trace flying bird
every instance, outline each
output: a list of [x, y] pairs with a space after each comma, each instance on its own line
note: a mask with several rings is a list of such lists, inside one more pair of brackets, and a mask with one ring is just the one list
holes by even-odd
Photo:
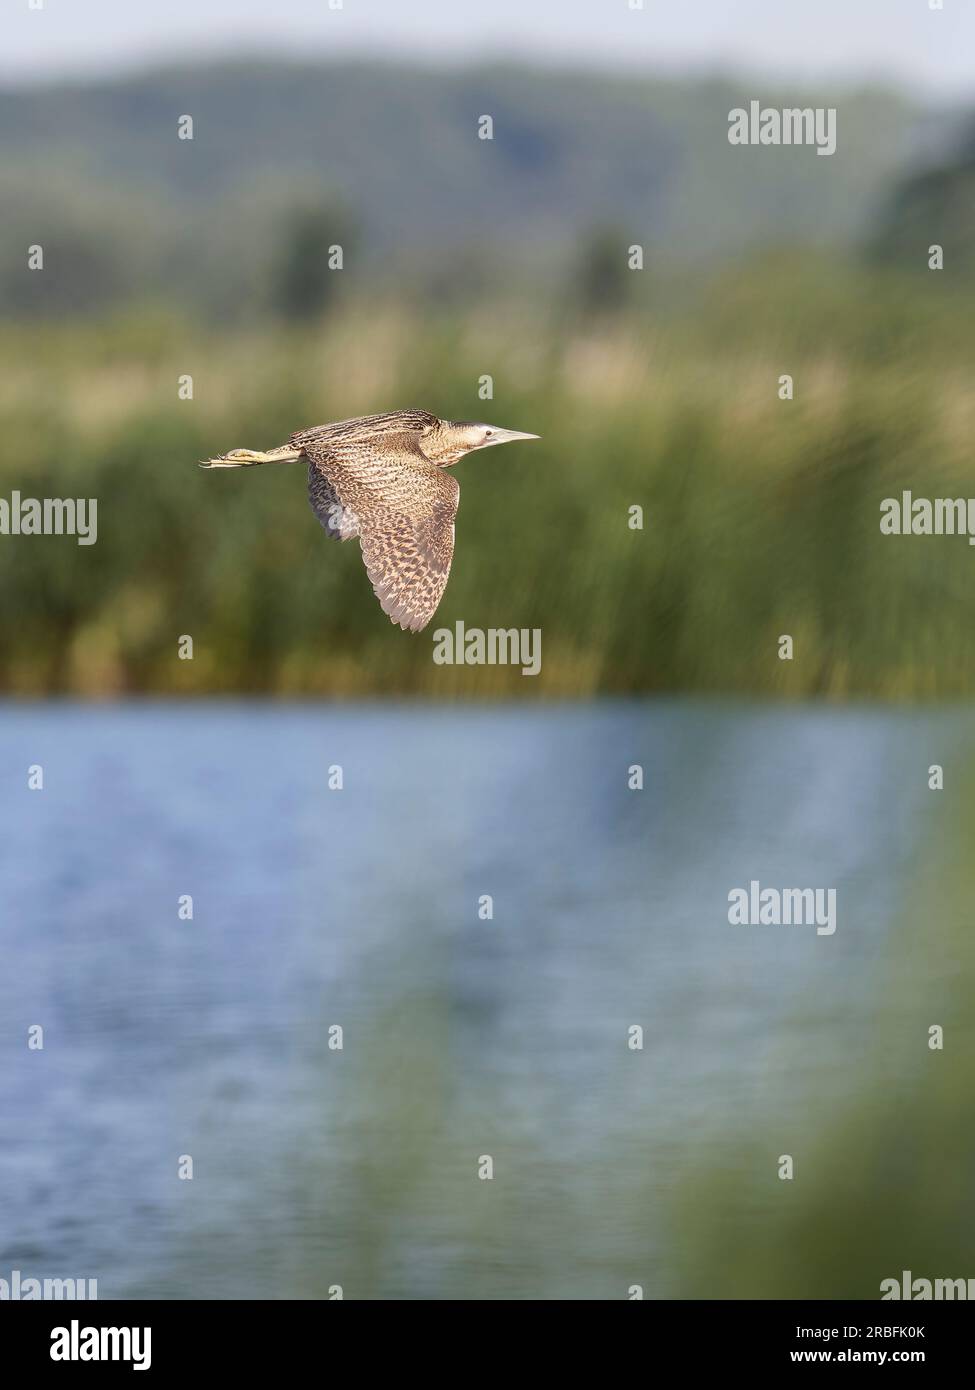
[[513, 441], [535, 439], [539, 436], [480, 423], [444, 420], [423, 410], [400, 410], [313, 427], [293, 434], [287, 444], [266, 452], [238, 449], [200, 464], [206, 468], [226, 468], [308, 461], [309, 502], [327, 534], [342, 542], [358, 536], [367, 573], [384, 612], [404, 630], [419, 631], [430, 622], [443, 596], [451, 566], [460, 485], [444, 471], [470, 452]]

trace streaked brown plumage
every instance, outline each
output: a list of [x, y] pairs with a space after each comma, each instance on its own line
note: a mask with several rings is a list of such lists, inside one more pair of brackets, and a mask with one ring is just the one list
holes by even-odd
[[326, 533], [341, 541], [358, 535], [367, 572], [384, 612], [404, 629], [418, 631], [428, 624], [443, 597], [451, 566], [459, 485], [445, 470], [471, 451], [510, 441], [539, 437], [478, 423], [447, 421], [421, 410], [401, 410], [314, 427], [292, 434], [288, 444], [264, 453], [240, 449], [204, 462], [202, 467], [233, 467], [309, 460], [309, 500]]

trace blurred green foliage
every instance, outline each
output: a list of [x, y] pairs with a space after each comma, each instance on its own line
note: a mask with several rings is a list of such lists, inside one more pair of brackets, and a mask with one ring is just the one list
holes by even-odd
[[[975, 651], [970, 634], [973, 552], [963, 537], [882, 537], [879, 503], [907, 487], [920, 496], [971, 495], [972, 347], [967, 310], [946, 276], [863, 269], [832, 256], [781, 252], [710, 274], [662, 277], [611, 319], [578, 320], [571, 299], [489, 300], [472, 310], [349, 294], [322, 322], [221, 331], [159, 309], [58, 326], [20, 325], [0, 332], [1, 494], [98, 497], [98, 544], [79, 548], [71, 537], [0, 537], [0, 685], [9, 692], [233, 692], [551, 696], [681, 690], [904, 698], [963, 695], [975, 687]], [[307, 505], [301, 465], [205, 474], [195, 461], [236, 447], [273, 447], [299, 427], [376, 410], [413, 405], [540, 433], [542, 441], [463, 460], [456, 470], [462, 489], [453, 575], [434, 624], [418, 637], [393, 628], [376, 604], [355, 543], [329, 544]], [[431, 631], [460, 619], [469, 626], [542, 628], [544, 664], [537, 680], [506, 667], [434, 667]], [[779, 661], [776, 640], [785, 632], [795, 639], [795, 660]], [[195, 660], [177, 660], [177, 639], [193, 635]], [[795, 378], [795, 400], [778, 399], [782, 373]], [[479, 378], [494, 376], [494, 400], [479, 399]], [[193, 400], [177, 398], [182, 375], [193, 376]], [[643, 507], [643, 530], [629, 527], [631, 507]]]
[[[805, 1124], [776, 1126], [767, 1116], [723, 1140], [720, 1167], [703, 1158], [690, 1166], [675, 1195], [667, 1237], [676, 1255], [669, 1292], [672, 1297], [764, 1299], [880, 1299], [882, 1282], [908, 1270], [919, 1279], [970, 1279], [973, 1202], [969, 1178], [975, 1153], [975, 1034], [970, 1003], [975, 980], [975, 948], [967, 922], [973, 890], [971, 844], [975, 820], [969, 753], [962, 760], [954, 791], [938, 797], [940, 815], [915, 864], [910, 894], [895, 913], [888, 949], [876, 960], [876, 987], [863, 1002], [864, 1051], [850, 1051], [846, 1099], [836, 1103], [836, 1081], [828, 1083], [832, 1095], [802, 1091]], [[779, 1155], [786, 1151], [796, 1160], [793, 1180], [778, 1178]], [[801, 1079], [803, 1062], [794, 1055], [786, 1064]], [[942, 1047], [929, 1046], [935, 1025], [943, 1031]], [[827, 1014], [831, 1001], [819, 998], [810, 1007]]]
[[929, 246], [938, 245], [943, 248], [946, 267], [955, 275], [970, 276], [975, 269], [975, 122], [971, 122], [955, 148], [945, 153], [939, 152], [936, 160], [912, 171], [897, 181], [879, 214], [868, 247], [871, 257], [881, 263], [899, 264], [923, 275], [927, 269]]
[[582, 247], [576, 278], [576, 294], [582, 314], [589, 316], [603, 316], [617, 313], [631, 300], [639, 278], [630, 270], [629, 257], [625, 253], [628, 244], [625, 229], [607, 226], [595, 230]]
[[315, 320], [334, 305], [343, 277], [335, 272], [344, 269], [344, 261], [353, 248], [355, 234], [349, 216], [340, 208], [322, 204], [297, 209], [285, 217], [281, 235], [281, 251], [273, 279], [273, 307], [286, 323]]

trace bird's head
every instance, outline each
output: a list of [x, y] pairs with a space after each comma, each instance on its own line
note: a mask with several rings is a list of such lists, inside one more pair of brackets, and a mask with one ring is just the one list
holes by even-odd
[[421, 440], [421, 447], [431, 460], [442, 466], [449, 466], [470, 452], [500, 444], [522, 440], [538, 439], [538, 435], [506, 429], [479, 422], [442, 421], [428, 432]]

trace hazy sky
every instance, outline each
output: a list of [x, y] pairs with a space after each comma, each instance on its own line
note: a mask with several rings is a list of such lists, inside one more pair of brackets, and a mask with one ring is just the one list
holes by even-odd
[[717, 67], [793, 76], [848, 78], [879, 76], [951, 95], [975, 91], [975, 0], [943, 0], [943, 12], [931, 11], [930, 0], [643, 0], [643, 10], [629, 8], [638, 0], [343, 0], [340, 10], [330, 8], [338, 0], [0, 0], [0, 75], [8, 79], [115, 70], [128, 65], [177, 56], [272, 50], [304, 56], [380, 53], [427, 61], [450, 57], [543, 59], [554, 63], [611, 64], [655, 70]]

